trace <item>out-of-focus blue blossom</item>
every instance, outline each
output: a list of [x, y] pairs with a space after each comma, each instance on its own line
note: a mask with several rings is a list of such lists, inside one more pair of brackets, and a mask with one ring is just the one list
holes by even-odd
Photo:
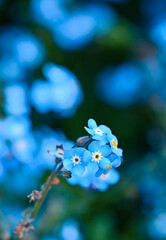
[[24, 71], [35, 67], [40, 64], [43, 59], [44, 53], [44, 48], [37, 38], [31, 33], [27, 30], [19, 27], [14, 26], [12, 27], [5, 27], [0, 29], [0, 60], [1, 58], [0, 67], [0, 74], [1, 80], [18, 80], [22, 79], [25, 75]]
[[6, 81], [7, 79], [7, 81], [20, 80], [24, 78], [25, 77], [25, 73], [24, 72], [22, 68], [21, 70], [20, 64], [13, 59], [9, 57], [5, 57], [1, 59], [0, 66], [0, 80]]
[[64, 117], [68, 117], [73, 115], [78, 107], [82, 101], [83, 97], [83, 95], [80, 84], [74, 74], [72, 73], [67, 69], [65, 67], [56, 65], [52, 63], [47, 63], [49, 64], [46, 64], [43, 70], [45, 76], [48, 80], [47, 82], [41, 81], [40, 80], [36, 82], [32, 86], [31, 95], [31, 99], [32, 103], [37, 109], [39, 111], [43, 113], [50, 112], [48, 111], [52, 110], [59, 114], [59, 116]]
[[95, 36], [101, 36], [107, 33], [115, 26], [116, 20], [116, 15], [114, 11], [103, 4], [85, 4], [87, 5], [83, 5], [79, 6], [76, 10], [69, 14], [68, 15], [55, 29], [55, 40], [59, 46], [70, 51], [78, 49], [85, 45], [86, 45], [93, 40]]
[[82, 240], [82, 234], [80, 233], [78, 224], [75, 220], [71, 219], [67, 220], [63, 223], [61, 230], [60, 235], [60, 236], [62, 240]]
[[4, 119], [0, 119], [0, 137], [1, 135], [4, 139], [9, 140], [17, 139], [21, 137], [26, 135], [26, 133], [28, 133], [31, 127], [31, 123], [28, 117], [13, 116], [9, 116]]
[[111, 135], [112, 134], [110, 129], [107, 126], [103, 125], [97, 126], [96, 122], [94, 121], [96, 120], [90, 119], [88, 121], [88, 127], [90, 128], [84, 127], [87, 132], [91, 135], [92, 135], [92, 137], [93, 139], [101, 141], [102, 143], [106, 143], [108, 142], [107, 135]]
[[112, 67], [104, 69], [100, 74], [97, 81], [96, 92], [96, 96], [110, 105], [118, 107], [127, 107], [137, 102], [143, 98], [145, 97], [145, 89], [143, 88], [145, 83], [146, 83], [144, 74], [141, 70], [138, 65], [137, 65], [133, 63], [129, 62], [120, 65], [114, 68]]
[[55, 157], [56, 158], [63, 160], [64, 158], [64, 152], [63, 148], [59, 147], [56, 147], [56, 150], [51, 151], [49, 150], [48, 152], [50, 155]]
[[70, 184], [75, 185], [79, 185], [82, 187], [87, 188], [91, 188], [97, 190], [104, 191], [108, 189], [109, 185], [111, 185], [115, 184], [119, 181], [120, 177], [118, 171], [112, 168], [107, 175], [103, 174], [99, 177], [91, 176], [93, 175], [89, 173], [87, 169], [84, 174], [82, 176], [78, 176], [74, 174], [72, 174], [72, 178], [71, 178], [67, 180]]
[[155, 20], [155, 21], [149, 28], [149, 35], [151, 39], [157, 46], [159, 50], [160, 57], [164, 60], [165, 60], [166, 46], [166, 19], [165, 14], [163, 17], [161, 16]]
[[115, 184], [119, 181], [120, 177], [120, 176], [117, 170], [113, 169], [112, 168], [110, 172], [106, 174], [102, 174], [100, 177], [96, 178], [95, 179], [93, 183], [92, 184], [92, 188], [95, 189], [102, 191], [104, 191], [108, 189], [109, 185], [111, 185]]
[[4, 90], [4, 95], [5, 99], [4, 106], [5, 110], [8, 114], [17, 115], [21, 115], [29, 113], [29, 108], [27, 100], [27, 87], [24, 85], [19, 83], [15, 84], [11, 84], [6, 86]]
[[111, 149], [108, 145], [104, 145], [100, 146], [100, 143], [98, 141], [94, 141], [88, 146], [88, 150], [86, 152], [85, 150], [84, 156], [83, 158], [86, 163], [87, 161], [87, 167], [88, 171], [92, 174], [95, 174], [99, 169], [99, 167], [105, 170], [105, 169], [110, 167], [111, 163], [109, 159], [107, 158], [110, 154], [111, 153]]
[[110, 7], [104, 4], [91, 3], [83, 4], [77, 4], [74, 9], [70, 10], [65, 6], [67, 1], [62, 1], [48, 0], [50, 1], [42, 0], [32, 1], [32, 8], [34, 13], [34, 17], [38, 22], [43, 24], [50, 29], [54, 37], [55, 42], [61, 47], [67, 50], [71, 51], [79, 49], [86, 45], [90, 42], [97, 36], [101, 36], [109, 32], [115, 25], [117, 20], [117, 16], [114, 10]]
[[33, 12], [33, 16], [40, 25], [41, 23], [47, 27], [51, 28], [56, 24], [60, 21], [63, 20], [67, 13], [66, 9], [65, 8], [65, 2], [68, 2], [68, 0], [46, 0], [32, 0], [31, 3], [31, 7]]
[[61, 131], [60, 130], [54, 131], [46, 127], [43, 127], [43, 128], [36, 131], [36, 137], [38, 140], [38, 147], [37, 156], [35, 157], [35, 161], [39, 167], [52, 169], [53, 166], [55, 162], [55, 156], [52, 157], [48, 152], [53, 152], [56, 150], [56, 146], [62, 144], [64, 149], [65, 150], [69, 150], [74, 144], [74, 142], [67, 140], [65, 134]]
[[63, 164], [64, 168], [73, 173], [77, 175], [82, 175], [84, 173], [85, 169], [85, 165], [86, 165], [85, 161], [85, 157], [84, 159], [83, 157], [85, 150], [84, 148], [76, 148], [74, 149], [73, 147], [73, 149], [65, 151], [64, 153], [64, 157]]
[[158, 213], [156, 216], [152, 217], [153, 218], [149, 221], [148, 226], [148, 230], [149, 234], [152, 239], [165, 239], [166, 235], [166, 227], [165, 229], [166, 223], [166, 213]]
[[35, 155], [38, 149], [38, 146], [36, 141], [33, 135], [29, 133], [30, 134], [26, 134], [26, 135], [19, 138], [14, 141], [13, 141], [11, 150], [15, 158], [24, 163], [26, 163], [32, 167], [37, 165], [36, 164]]

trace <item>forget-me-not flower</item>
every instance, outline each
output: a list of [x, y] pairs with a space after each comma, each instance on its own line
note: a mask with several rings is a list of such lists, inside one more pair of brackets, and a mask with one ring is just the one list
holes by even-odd
[[107, 137], [108, 134], [111, 135], [111, 131], [107, 126], [103, 125], [97, 126], [96, 122], [94, 121], [96, 120], [90, 119], [88, 121], [88, 127], [90, 128], [85, 127], [85, 129], [91, 136], [92, 134], [92, 138], [96, 140], [102, 141], [102, 143], [104, 143], [108, 142]]
[[84, 148], [74, 148], [76, 149], [66, 150], [64, 153], [64, 158], [63, 162], [64, 168], [76, 174], [77, 175], [82, 175], [84, 173], [85, 169], [85, 165], [86, 165], [84, 161], [83, 157], [85, 150]]
[[110, 153], [111, 153], [111, 148], [107, 145], [102, 145], [101, 147], [99, 141], [94, 141], [88, 146], [89, 151], [87, 150], [85, 151], [84, 156], [84, 161], [87, 162], [87, 167], [88, 171], [95, 174], [99, 169], [99, 167], [103, 169], [109, 168], [109, 167], [111, 163], [109, 159], [107, 158]]

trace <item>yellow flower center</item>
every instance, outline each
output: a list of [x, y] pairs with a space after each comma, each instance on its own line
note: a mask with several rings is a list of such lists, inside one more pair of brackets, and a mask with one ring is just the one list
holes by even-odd
[[117, 148], [117, 143], [114, 139], [113, 141], [112, 139], [113, 147]]
[[91, 159], [97, 162], [99, 162], [99, 161], [101, 158], [102, 157], [100, 152], [97, 152], [93, 153], [93, 159]]

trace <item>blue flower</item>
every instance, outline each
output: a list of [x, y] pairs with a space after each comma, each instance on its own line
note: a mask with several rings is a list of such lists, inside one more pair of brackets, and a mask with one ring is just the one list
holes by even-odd
[[103, 125], [97, 126], [96, 122], [94, 121], [96, 120], [90, 119], [88, 121], [88, 127], [90, 128], [85, 127], [85, 129], [89, 134], [93, 136], [93, 139], [98, 140], [103, 142], [101, 143], [105, 143], [108, 142], [107, 137], [108, 133], [110, 135], [112, 134], [110, 129], [107, 126]]
[[85, 169], [85, 165], [86, 165], [83, 159], [83, 157], [85, 150], [84, 148], [76, 148], [74, 149], [68, 150], [64, 152], [64, 158], [63, 162], [64, 168], [76, 174], [77, 175], [82, 175], [84, 173]]
[[122, 158], [114, 154], [112, 154], [108, 156], [108, 158], [110, 161], [111, 162], [109, 167], [105, 169], [99, 168], [99, 169], [96, 174], [96, 177], [100, 177], [102, 174], [106, 175], [115, 168], [119, 167], [120, 166], [122, 162]]
[[85, 152], [83, 158], [86, 163], [87, 161], [87, 168], [88, 170], [92, 175], [96, 173], [99, 169], [99, 166], [102, 170], [103, 169], [109, 168], [111, 163], [109, 159], [106, 157], [111, 153], [111, 149], [108, 145], [104, 145], [100, 146], [100, 143], [98, 141], [94, 141], [88, 146], [89, 152], [87, 149]]
[[119, 173], [115, 169], [111, 169], [111, 171], [107, 174], [103, 174], [99, 177], [96, 177], [94, 182], [92, 186], [92, 187], [101, 191], [104, 191], [108, 189], [109, 185], [111, 185], [115, 184], [119, 181], [120, 177]]
[[44, 76], [48, 81], [37, 80], [33, 83], [31, 91], [31, 101], [37, 110], [42, 113], [46, 113], [52, 110], [55, 111], [58, 116], [63, 117], [68, 117], [74, 114], [81, 103], [83, 99], [83, 94], [80, 83], [74, 74], [66, 68], [52, 63], [49, 63], [44, 66], [43, 71]]
[[111, 148], [112, 152], [118, 156], [120, 156], [120, 158], [123, 154], [123, 150], [119, 148], [118, 147], [118, 139], [113, 134], [109, 134], [107, 137], [111, 146]]

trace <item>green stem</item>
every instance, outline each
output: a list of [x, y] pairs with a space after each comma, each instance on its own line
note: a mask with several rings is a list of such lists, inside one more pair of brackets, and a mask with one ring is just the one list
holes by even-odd
[[41, 201], [37, 201], [34, 206], [34, 208], [30, 218], [35, 219], [35, 218], [41, 207], [50, 188], [54, 178], [55, 178], [55, 177], [59, 172], [62, 169], [63, 165], [62, 163], [56, 171], [57, 164], [55, 164], [55, 166], [49, 178], [48, 182], [46, 182], [46, 184], [42, 194], [42, 199]]

